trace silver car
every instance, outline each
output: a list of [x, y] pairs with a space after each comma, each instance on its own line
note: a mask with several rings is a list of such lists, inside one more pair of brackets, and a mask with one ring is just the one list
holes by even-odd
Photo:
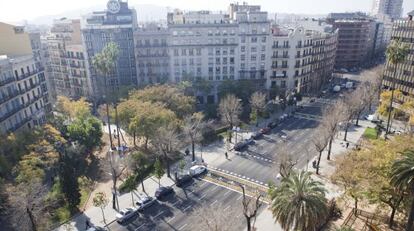
[[116, 218], [118, 223], [122, 223], [132, 217], [137, 213], [137, 210], [138, 209], [130, 207], [132, 208], [127, 208], [123, 209], [116, 214]]
[[149, 196], [147, 196], [142, 198], [137, 202], [136, 203], [137, 207], [138, 205], [138, 211], [142, 211], [147, 208], [151, 206], [155, 203], [155, 199]]

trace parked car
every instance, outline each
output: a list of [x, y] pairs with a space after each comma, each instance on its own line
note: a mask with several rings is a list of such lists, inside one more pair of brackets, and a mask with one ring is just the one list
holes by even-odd
[[118, 223], [122, 223], [134, 216], [137, 212], [137, 209], [132, 207], [128, 208], [126, 208], [121, 210], [116, 214], [116, 218]]
[[264, 135], [260, 132], [255, 132], [255, 133], [251, 135], [251, 138], [255, 140], [261, 139], [260, 138]]
[[271, 129], [268, 127], [263, 127], [265, 128], [261, 128], [260, 131], [262, 134], [266, 134], [270, 133]]
[[182, 187], [188, 183], [192, 181], [192, 179], [191, 175], [185, 174], [187, 175], [184, 175], [178, 178], [176, 182], [176, 186], [178, 187]]
[[156, 191], [154, 196], [158, 199], [160, 199], [174, 192], [174, 189], [172, 187], [168, 186], [167, 187], [161, 186], [163, 187], [159, 187]]
[[267, 126], [268, 128], [272, 129], [276, 127], [277, 126], [277, 122], [269, 122]]
[[190, 175], [194, 177], [195, 176], [197, 176], [207, 171], [207, 168], [205, 166], [201, 165], [195, 165], [191, 167], [189, 171]]
[[136, 202], [136, 204], [138, 207], [138, 211], [142, 211], [147, 208], [151, 206], [155, 203], [155, 199], [149, 196], [146, 196], [142, 198]]
[[97, 226], [94, 226], [89, 228], [85, 231], [105, 231], [105, 229], [101, 227]]
[[255, 143], [255, 141], [253, 139], [249, 138], [250, 139], [245, 139], [244, 141], [247, 145], [251, 145]]
[[240, 151], [247, 146], [249, 145], [245, 142], [243, 141], [241, 142], [239, 142], [234, 145], [234, 150], [236, 151]]

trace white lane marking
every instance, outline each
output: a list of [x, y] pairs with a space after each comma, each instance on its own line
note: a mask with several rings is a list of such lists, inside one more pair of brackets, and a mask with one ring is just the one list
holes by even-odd
[[206, 194], [205, 194], [198, 199], [201, 200], [208, 195]]
[[167, 219], [167, 223], [171, 222], [175, 217], [174, 215], [173, 217], [168, 220]]
[[164, 211], [162, 211], [155, 216], [152, 218], [156, 218], [164, 213]]
[[193, 206], [191, 205], [190, 205], [182, 210], [184, 211], [184, 212]]
[[219, 201], [217, 200], [216, 200], [210, 205], [213, 205]]
[[237, 199], [238, 200], [240, 200], [243, 196], [244, 195], [240, 195]]
[[200, 187], [204, 185], [205, 184], [206, 184], [205, 180], [203, 183], [199, 185]]
[[139, 230], [139, 229], [145, 225], [146, 224], [143, 224], [141, 225], [135, 229], [135, 231]]
[[178, 230], [182, 230], [183, 228], [187, 226], [187, 224], [185, 224], [178, 229]]
[[232, 191], [228, 191], [224, 193], [223, 196], [224, 196], [230, 193]]
[[224, 207], [224, 211], [225, 211], [231, 207], [230, 205], [225, 208]]
[[180, 202], [178, 199], [177, 201], [172, 204], [174, 206]]

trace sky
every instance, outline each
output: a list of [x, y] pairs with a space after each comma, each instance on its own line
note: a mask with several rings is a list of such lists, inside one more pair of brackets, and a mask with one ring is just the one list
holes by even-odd
[[[67, 11], [93, 7], [99, 5], [103, 7], [106, 5], [106, 0], [0, 0], [0, 21], [9, 22], [25, 20], [30, 20], [45, 15], [53, 15], [60, 14]], [[332, 12], [359, 11], [370, 11], [373, 0], [253, 0], [247, 1], [250, 4], [256, 4], [261, 5], [263, 9], [269, 12], [291, 13], [310, 14], [326, 14]], [[236, 0], [129, 0], [129, 5], [144, 4], [149, 4], [174, 8], [197, 10], [205, 9], [210, 10], [227, 10], [227, 6]], [[414, 10], [414, 0], [404, 0], [404, 14], [409, 11]]]

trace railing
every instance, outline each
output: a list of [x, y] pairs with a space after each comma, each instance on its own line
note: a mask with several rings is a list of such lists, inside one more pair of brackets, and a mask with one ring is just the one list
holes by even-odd
[[8, 78], [4, 80], [0, 80], [0, 86], [3, 86], [16, 80], [12, 77], [11, 77], [9, 78]]
[[10, 94], [2, 98], [0, 98], [0, 104], [1, 104], [19, 95], [19, 91], [16, 90], [14, 91]]
[[8, 130], [11, 132], [13, 132], [20, 128], [25, 124], [29, 122], [29, 121], [33, 119], [29, 117], [27, 117], [25, 118], [20, 122], [16, 124], [11, 128]]
[[8, 118], [22, 109], [23, 109], [23, 105], [20, 104], [19, 106], [14, 108], [10, 111], [7, 112], [7, 113], [0, 117], [0, 122], [2, 122], [6, 119]]

